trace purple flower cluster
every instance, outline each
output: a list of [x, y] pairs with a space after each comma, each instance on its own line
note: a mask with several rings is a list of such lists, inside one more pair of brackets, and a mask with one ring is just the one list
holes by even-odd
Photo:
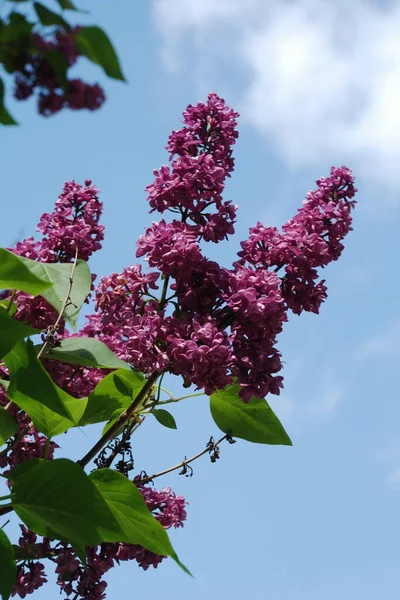
[[[236, 116], [215, 94], [210, 94], [207, 103], [188, 107], [184, 114], [184, 128], [171, 134], [167, 147], [173, 159], [171, 168], [165, 166], [156, 172], [156, 181], [148, 188], [151, 211], [169, 211], [180, 215], [180, 220], [154, 222], [138, 240], [136, 257], [144, 258], [152, 270], [145, 275], [137, 265], [102, 280], [96, 291], [97, 314], [89, 318], [86, 331], [102, 340], [121, 357], [143, 372], [168, 371], [184, 378], [209, 394], [236, 379], [242, 387], [241, 395], [245, 401], [271, 393], [278, 394], [283, 385], [281, 355], [276, 347], [276, 339], [287, 319], [288, 308], [298, 314], [303, 310], [318, 312], [319, 305], [326, 296], [324, 281], [317, 282], [319, 268], [338, 258], [343, 248], [342, 240], [351, 229], [351, 212], [355, 190], [352, 174], [346, 167], [332, 169], [330, 177], [317, 181], [317, 189], [309, 194], [297, 215], [282, 227], [282, 231], [259, 224], [250, 230], [250, 238], [242, 244], [238, 260], [230, 271], [203, 256], [200, 241], [221, 241], [230, 231], [215, 225], [214, 217], [219, 218], [228, 205], [233, 211], [228, 223], [233, 224], [234, 211], [231, 205], [222, 201], [223, 181], [233, 171], [232, 145], [237, 137]], [[206, 233], [209, 225], [214, 233], [212, 238]], [[211, 166], [206, 177], [204, 165]]]
[[[234, 381], [240, 383], [243, 401], [279, 393], [283, 385], [281, 355], [277, 347], [277, 338], [288, 318], [288, 312], [318, 311], [326, 295], [325, 280], [319, 280], [319, 270], [340, 257], [344, 238], [351, 229], [355, 190], [353, 176], [346, 167], [332, 168], [330, 176], [317, 181], [317, 188], [308, 194], [298, 213], [279, 230], [259, 223], [250, 229], [249, 238], [242, 242], [238, 259], [229, 270], [204, 256], [202, 249], [207, 241], [220, 242], [233, 232], [237, 206], [222, 199], [225, 181], [233, 171], [232, 147], [237, 138], [236, 114], [215, 94], [210, 94], [206, 103], [188, 107], [183, 116], [183, 127], [171, 134], [167, 146], [172, 164], [155, 171], [155, 180], [147, 189], [151, 212], [174, 213], [171, 222], [164, 219], [153, 223], [138, 240], [136, 255], [147, 263], [149, 270], [135, 264], [101, 279], [95, 291], [95, 310], [77, 336], [95, 337], [135, 368], [147, 374], [171, 373], [183, 378], [185, 386], [192, 384], [210, 394]], [[72, 548], [62, 541], [55, 545], [44, 537], [39, 543], [36, 535], [23, 528], [19, 546], [33, 555], [19, 566], [13, 594], [23, 597], [42, 585], [46, 580], [41, 559], [50, 558], [55, 564], [60, 589], [68, 597], [98, 600], [105, 598], [104, 574], [117, 563], [134, 559], [142, 568], [155, 567], [164, 559], [136, 544], [105, 544], [87, 549], [87, 570], [82, 566]], [[96, 188], [87, 180], [84, 187], [72, 182], [66, 183], [52, 213], [43, 215], [38, 226], [43, 238], [36, 242], [30, 237], [13, 248], [15, 254], [46, 263], [71, 263], [75, 257], [86, 260], [101, 247], [105, 229], [99, 223], [102, 207]], [[8, 469], [27, 459], [44, 456], [46, 440], [30, 423], [29, 417], [14, 405], [8, 406], [20, 429], [0, 455], [0, 467]], [[44, 360], [43, 364], [58, 385], [76, 398], [86, 397], [106, 373], [102, 370]], [[169, 488], [159, 491], [143, 486], [141, 492], [149, 508], [165, 529], [181, 526], [186, 517], [184, 497], [176, 496]], [[43, 330], [54, 323], [58, 315], [45, 301], [19, 292], [13, 297], [17, 307], [16, 318]], [[59, 32], [55, 38], [70, 65], [78, 56], [70, 38]], [[63, 322], [57, 333], [59, 338], [71, 336]], [[8, 404], [6, 393], [0, 385], [0, 405]], [[52, 442], [48, 450], [50, 460], [57, 446]]]
[[[134, 560], [145, 570], [152, 566], [156, 568], [165, 557], [153, 553], [139, 545], [120, 543], [104, 543], [99, 546], [86, 548], [86, 554], [88, 567], [84, 568], [71, 547], [67, 544], [62, 542], [54, 543], [48, 538], [42, 538], [38, 542], [38, 536], [30, 531], [25, 526], [20, 526], [22, 534], [19, 540], [19, 547], [32, 557], [25, 560], [23, 564], [18, 566], [18, 571], [12, 594], [23, 598], [37, 589], [47, 581], [41, 559], [49, 558], [55, 565], [55, 571], [60, 590], [67, 597], [73, 596], [74, 600], [82, 599], [93, 600], [104, 600], [106, 596], [105, 592], [107, 584], [102, 578], [110, 569], [121, 562]], [[165, 529], [182, 527], [186, 517], [186, 502], [183, 496], [177, 496], [169, 487], [158, 491], [149, 486], [139, 488], [149, 509]]]
[[[67, 182], [55, 205], [54, 211], [50, 214], [44, 212], [36, 229], [44, 234], [40, 244], [39, 261], [41, 257], [40, 252], [47, 253], [45, 262], [71, 262], [74, 258], [78, 248], [78, 259], [87, 260], [93, 253], [101, 248], [101, 242], [104, 238], [104, 226], [98, 223], [104, 206], [98, 197], [99, 190], [88, 179], [83, 186], [74, 182]], [[53, 260], [48, 259], [52, 256]]]
[[[220, 241], [232, 232], [236, 207], [221, 198], [225, 180], [233, 170], [232, 146], [237, 139], [236, 114], [215, 94], [210, 94], [207, 102], [188, 107], [183, 116], [184, 127], [171, 133], [167, 147], [173, 162], [156, 172], [155, 182], [147, 188], [151, 211], [169, 211], [181, 217], [153, 223], [138, 240], [136, 256], [146, 261], [151, 270], [145, 273], [139, 265], [129, 266], [121, 273], [102, 278], [96, 290], [96, 313], [90, 316], [79, 335], [99, 338], [120, 357], [144, 373], [170, 371], [209, 394], [235, 380], [242, 386], [241, 395], [245, 401], [271, 393], [278, 395], [283, 384], [281, 355], [276, 347], [276, 339], [281, 330], [289, 309], [298, 314], [305, 310], [317, 312], [326, 295], [324, 280], [318, 281], [318, 270], [339, 257], [343, 248], [342, 240], [351, 229], [351, 212], [355, 190], [352, 174], [346, 167], [332, 168], [330, 177], [318, 180], [316, 190], [309, 193], [297, 215], [283, 226], [282, 231], [260, 224], [251, 228], [248, 240], [242, 242], [238, 260], [230, 271], [205, 257], [200, 246], [202, 241]], [[44, 237], [40, 243], [30, 238], [15, 247], [16, 253], [47, 262], [71, 262], [77, 247], [79, 258], [88, 259], [101, 245], [104, 229], [98, 223], [102, 207], [95, 188], [87, 181], [85, 189], [73, 182], [66, 184], [53, 213], [42, 215], [39, 228]], [[103, 375], [100, 371], [48, 363], [47, 367], [57, 383], [76, 397], [81, 397], [91, 391]], [[55, 313], [44, 301], [17, 294], [18, 318], [42, 328], [55, 321]]]
[[69, 32], [61, 28], [57, 30], [52, 38], [44, 39], [38, 32], [32, 35], [33, 52], [27, 52], [23, 64], [19, 66], [15, 79], [15, 88], [14, 95], [17, 100], [25, 100], [38, 91], [38, 109], [40, 114], [44, 116], [50, 116], [65, 108], [76, 110], [84, 109], [97, 110], [105, 100], [104, 90], [97, 84], [88, 84], [79, 79], [74, 79], [63, 81], [52, 65], [51, 55], [55, 57], [60, 53], [66, 63], [67, 68], [72, 67], [77, 61], [80, 54], [74, 42], [74, 36], [80, 28], [76, 27]]
[[282, 369], [281, 356], [275, 347], [277, 334], [282, 330], [283, 322], [287, 320], [284, 301], [280, 292], [280, 280], [276, 273], [270, 272], [264, 269], [255, 270], [247, 267], [239, 267], [229, 274], [228, 290], [223, 296], [230, 315], [231, 341], [234, 357], [231, 368], [232, 374], [242, 386], [242, 396], [245, 401], [249, 401], [253, 396], [263, 397], [269, 393], [279, 394], [282, 387], [283, 377], [275, 375]]
[[195, 224], [197, 234], [206, 241], [218, 242], [233, 233], [237, 207], [231, 203], [222, 201], [222, 194], [226, 178], [230, 176], [234, 166], [231, 148], [238, 136], [236, 129], [236, 119], [239, 115], [226, 106], [224, 100], [211, 93], [206, 104], [200, 102], [195, 106], [188, 106], [183, 115], [184, 127], [177, 131], [173, 131], [169, 138], [167, 148], [173, 158], [171, 167], [165, 165], [154, 171], [155, 181], [147, 187], [148, 198], [152, 211], [156, 210], [162, 213], [167, 210], [181, 215], [183, 221], [190, 221]]
[[[50, 214], [44, 212], [36, 229], [44, 235], [40, 241], [36, 241], [31, 237], [17, 243], [15, 247], [11, 249], [15, 254], [34, 260], [47, 263], [53, 263], [57, 262], [68, 263], [74, 259], [76, 251], [79, 259], [86, 260], [96, 251], [101, 248], [101, 242], [104, 237], [104, 226], [99, 224], [103, 206], [98, 197], [99, 190], [88, 179], [83, 186], [74, 182], [67, 182], [55, 205], [54, 211]], [[45, 329], [54, 323], [57, 318], [57, 312], [41, 297], [34, 297], [19, 291], [15, 297], [17, 308], [16, 318], [39, 329]], [[64, 326], [62, 322], [59, 334], [64, 333]]]
[[342, 240], [352, 228], [351, 210], [355, 205], [353, 198], [356, 192], [353, 175], [347, 167], [336, 168], [332, 167], [330, 176], [317, 181], [317, 190], [308, 193], [302, 207], [295, 216], [282, 226], [282, 233], [273, 227], [265, 227], [260, 223], [250, 229], [249, 239], [241, 243], [242, 249], [238, 254], [240, 259], [235, 265], [249, 264], [262, 269], [272, 268], [276, 271], [284, 269], [285, 273], [282, 279], [282, 293], [288, 306], [294, 313], [299, 314], [304, 310], [318, 313], [320, 305], [326, 297], [326, 288], [323, 281], [315, 283], [318, 276], [317, 268], [322, 267], [339, 258], [343, 249]]
[[47, 581], [44, 571], [45, 568], [43, 564], [38, 562], [29, 561], [27, 564], [21, 564], [17, 566], [17, 574], [13, 589], [12, 596], [18, 594], [20, 598], [24, 598], [38, 589]]

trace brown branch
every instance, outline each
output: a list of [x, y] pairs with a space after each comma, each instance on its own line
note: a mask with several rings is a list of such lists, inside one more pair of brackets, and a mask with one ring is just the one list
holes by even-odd
[[0, 507], [0, 516], [8, 513], [13, 511], [14, 510], [12, 506], [2, 506], [4, 507]]
[[121, 449], [130, 437], [138, 427], [143, 423], [144, 417], [141, 421], [133, 423], [132, 425], [128, 425], [120, 441], [114, 449], [111, 454], [107, 459], [104, 464], [104, 468], [109, 468], [116, 457], [120, 452]]
[[131, 404], [118, 418], [115, 422], [89, 451], [84, 457], [76, 462], [80, 465], [84, 467], [91, 461], [114, 436], [121, 427], [130, 420], [138, 406], [147, 395], [155, 382], [161, 373], [156, 371], [150, 375], [143, 387]]
[[149, 482], [156, 478], [174, 471], [178, 469], [183, 468], [187, 465], [196, 460], [205, 454], [210, 453], [218, 447], [220, 443], [227, 439], [230, 439], [230, 435], [226, 434], [211, 446], [208, 444], [205, 449], [190, 458], [183, 461], [171, 467], [150, 476], [143, 477], [139, 481], [135, 481], [135, 485], [141, 485]]

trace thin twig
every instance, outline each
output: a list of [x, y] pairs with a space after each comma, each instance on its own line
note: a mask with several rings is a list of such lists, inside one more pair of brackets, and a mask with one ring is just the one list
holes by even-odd
[[147, 476], [135, 482], [140, 485], [152, 481], [153, 479], [169, 473], [176, 470], [184, 467], [202, 456], [207, 453], [209, 453], [214, 449], [218, 447], [220, 443], [229, 437], [227, 433], [225, 435], [216, 442], [215, 442], [211, 448], [208, 446], [200, 452], [190, 458], [183, 461], [171, 467], [159, 472], [154, 474], [151, 476]]
[[14, 511], [13, 506], [9, 505], [7, 506], [0, 507], [0, 515], [4, 515], [8, 513]]
[[130, 420], [136, 410], [142, 401], [147, 395], [160, 374], [161, 373], [156, 371], [150, 375], [143, 387], [131, 404], [118, 418], [114, 423], [104, 434], [98, 441], [81, 460], [77, 461], [78, 464], [84, 467], [91, 461], [114, 436], [121, 427]]
[[16, 289], [14, 289], [11, 294], [8, 305], [6, 309], [7, 312], [10, 312], [11, 307], [15, 296], [16, 294]]
[[143, 406], [143, 409], [149, 409], [168, 404], [180, 402], [181, 401], [192, 397], [203, 396], [205, 392], [200, 392], [198, 393], [192, 394], [184, 396], [177, 398], [171, 397], [170, 399], [157, 402], [151, 402]]
[[74, 278], [78, 257], [78, 245], [75, 251], [75, 256], [71, 271], [68, 290], [59, 314], [55, 323], [49, 329], [49, 334], [45, 340], [40, 350], [37, 355], [37, 358], [40, 359], [44, 352], [50, 340], [52, 335], [57, 332], [58, 328], [63, 317], [65, 311], [69, 304], [71, 300], [70, 296], [71, 294]]
[[127, 427], [120, 441], [114, 449], [109, 457], [108, 457], [103, 466], [105, 468], [109, 468], [116, 457], [120, 452], [121, 449], [129, 438], [140, 425], [144, 419], [143, 417], [140, 422], [135, 422], [127, 426]]

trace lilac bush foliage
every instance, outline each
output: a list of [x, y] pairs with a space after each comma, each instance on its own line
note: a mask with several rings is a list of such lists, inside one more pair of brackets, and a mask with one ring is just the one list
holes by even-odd
[[86, 109], [93, 111], [101, 107], [105, 100], [104, 90], [97, 84], [89, 84], [77, 78], [67, 80], [66, 83], [61, 79], [48, 57], [52, 55], [56, 57], [60, 56], [64, 61], [67, 69], [75, 65], [80, 55], [79, 49], [75, 43], [74, 38], [80, 27], [75, 27], [68, 31], [62, 27], [55, 29], [54, 34], [45, 38], [40, 33], [33, 33], [31, 37], [31, 48], [19, 57], [19, 65], [15, 72], [15, 85], [14, 96], [16, 100], [25, 100], [37, 92], [38, 111], [43, 116], [49, 117], [65, 108], [76, 110]]
[[[238, 257], [231, 267], [224, 267], [203, 255], [204, 242], [220, 243], [234, 233], [237, 207], [222, 196], [226, 179], [234, 170], [232, 148], [237, 138], [237, 115], [215, 94], [209, 94], [208, 102], [186, 107], [181, 129], [172, 132], [168, 140], [169, 163], [154, 171], [154, 181], [147, 188], [150, 211], [162, 213], [163, 219], [152, 223], [138, 239], [136, 255], [145, 263], [127, 266], [121, 272], [102, 277], [94, 289], [95, 308], [78, 334], [71, 334], [62, 319], [57, 332], [57, 341], [73, 336], [95, 338], [101, 341], [120, 358], [145, 375], [169, 373], [181, 377], [186, 388], [191, 385], [209, 395], [233, 382], [239, 383], [243, 402], [279, 393], [283, 385], [281, 354], [277, 347], [277, 337], [288, 318], [289, 310], [298, 315], [305, 311], [318, 312], [327, 295], [325, 280], [319, 280], [319, 270], [341, 256], [344, 238], [351, 229], [351, 211], [355, 205], [353, 176], [347, 167], [332, 167], [329, 177], [318, 179], [316, 189], [308, 194], [297, 214], [279, 230], [259, 223], [250, 229], [248, 238], [242, 242]], [[135, 560], [143, 568], [156, 567], [164, 558], [137, 545], [104, 543], [99, 546], [86, 548], [88, 567], [84, 569], [70, 544], [39, 537], [23, 526], [19, 546], [29, 556], [20, 562], [13, 593], [23, 598], [47, 582], [42, 559], [54, 562], [58, 584], [65, 597], [99, 600], [105, 598], [104, 574], [120, 561]], [[66, 183], [52, 213], [42, 215], [37, 230], [43, 235], [39, 242], [30, 237], [12, 248], [14, 254], [45, 263], [72, 263], [75, 257], [86, 260], [101, 247], [105, 227], [99, 224], [102, 208], [97, 188], [87, 181], [84, 186], [71, 182]], [[5, 390], [0, 385], [0, 402], [16, 419], [19, 430], [0, 454], [0, 464], [5, 473], [28, 458], [53, 458], [58, 446], [36, 430], [23, 410], [9, 404]], [[43, 359], [44, 366], [58, 385], [76, 398], [87, 397], [106, 374], [104, 370], [61, 363], [55, 360]], [[136, 481], [148, 507], [165, 529], [182, 526], [186, 516], [186, 501], [167, 487], [160, 491]], [[15, 318], [40, 329], [51, 327], [59, 315], [43, 298], [17, 292], [13, 298], [16, 305]], [[55, 42], [72, 65], [77, 55], [69, 38], [59, 34]], [[33, 83], [21, 80], [19, 85], [32, 89]]]

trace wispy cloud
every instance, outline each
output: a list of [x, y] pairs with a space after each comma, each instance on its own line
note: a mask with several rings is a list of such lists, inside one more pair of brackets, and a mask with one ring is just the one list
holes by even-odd
[[331, 380], [330, 382], [326, 377], [322, 382], [319, 390], [314, 395], [314, 399], [308, 406], [308, 410], [309, 414], [322, 419], [326, 419], [335, 413], [345, 394], [343, 387], [336, 384]]
[[371, 358], [379, 358], [385, 360], [400, 361], [399, 343], [400, 337], [400, 321], [396, 321], [391, 324], [389, 328], [381, 334], [365, 341], [360, 347], [358, 353], [358, 358], [361, 360], [365, 360]]
[[167, 65], [174, 69], [185, 69], [200, 80], [201, 87], [220, 87], [234, 93], [243, 117], [274, 144], [277, 152], [288, 165], [295, 168], [319, 164], [323, 161], [337, 162], [347, 160], [363, 166], [368, 175], [378, 181], [397, 186], [400, 155], [400, 40], [400, 2], [385, 3], [361, 0], [328, 2], [317, 0], [187, 0], [154, 0], [155, 19], [164, 41], [163, 54]]
[[268, 397], [268, 401], [271, 407], [280, 419], [285, 422], [289, 421], [293, 415], [294, 407], [294, 402], [285, 394], [276, 397], [272, 396]]
[[343, 397], [344, 394], [342, 389], [337, 387], [332, 387], [321, 395], [317, 401], [313, 403], [309, 406], [309, 412], [317, 416], [325, 418], [329, 417], [330, 415], [334, 413]]
[[397, 437], [389, 437], [383, 445], [378, 451], [376, 455], [377, 462], [385, 464], [385, 476], [387, 487], [398, 489], [400, 488], [400, 439]]
[[400, 469], [399, 467], [395, 467], [389, 471], [387, 478], [387, 482], [390, 487], [396, 487], [394, 488], [400, 487]]

